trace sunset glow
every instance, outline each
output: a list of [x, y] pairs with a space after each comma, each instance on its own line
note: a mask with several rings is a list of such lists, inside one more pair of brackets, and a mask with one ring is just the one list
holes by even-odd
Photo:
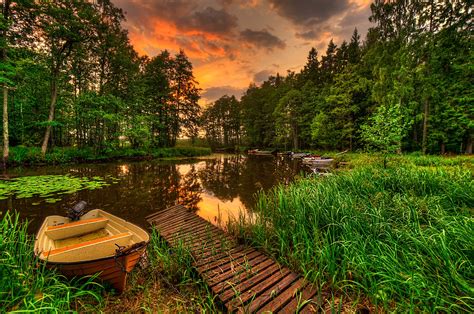
[[115, 0], [116, 5], [124, 9], [127, 19], [123, 26], [128, 29], [131, 42], [139, 53], [143, 55], [153, 56], [166, 49], [175, 54], [182, 48], [194, 64], [194, 72], [202, 92], [201, 104], [206, 104], [225, 94], [240, 96], [251, 83], [260, 83], [269, 76], [277, 73], [286, 74], [287, 70], [298, 71], [304, 65], [308, 51], [313, 46], [318, 49], [319, 55], [323, 55], [330, 38], [337, 44], [349, 39], [356, 26], [363, 37], [369, 26], [370, 0], [313, 0], [309, 1], [267, 0], [206, 0], [202, 1], [192, 0]]

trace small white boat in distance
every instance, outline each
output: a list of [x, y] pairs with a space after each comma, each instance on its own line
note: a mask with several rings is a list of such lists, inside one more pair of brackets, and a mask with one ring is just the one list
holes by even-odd
[[305, 157], [311, 154], [307, 153], [296, 153], [292, 152], [290, 155], [291, 158], [296, 159]]
[[316, 166], [330, 166], [334, 161], [334, 159], [330, 158], [312, 157], [307, 157], [303, 158], [303, 163], [306, 164]]

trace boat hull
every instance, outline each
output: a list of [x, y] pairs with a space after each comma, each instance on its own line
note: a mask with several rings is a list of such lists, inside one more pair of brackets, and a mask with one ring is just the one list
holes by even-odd
[[324, 159], [308, 158], [304, 158], [303, 161], [304, 164], [315, 165], [331, 165], [334, 161], [334, 159]]
[[97, 260], [91, 261], [72, 263], [57, 263], [47, 262], [46, 267], [56, 269], [68, 278], [90, 276], [98, 274], [97, 278], [101, 281], [110, 284], [110, 286], [119, 292], [125, 291], [128, 273], [132, 271], [146, 250], [146, 244], [144, 244], [139, 248], [118, 257], [109, 257]]
[[128, 273], [132, 271], [135, 266], [146, 252], [146, 248], [150, 239], [149, 234], [141, 228], [116, 216], [99, 209], [94, 209], [81, 216], [79, 220], [71, 221], [70, 217], [58, 216], [47, 216], [37, 234], [33, 253], [41, 260], [45, 262], [46, 267], [56, 269], [66, 277], [79, 277], [97, 275], [98, 280], [108, 284], [120, 293], [125, 289]]

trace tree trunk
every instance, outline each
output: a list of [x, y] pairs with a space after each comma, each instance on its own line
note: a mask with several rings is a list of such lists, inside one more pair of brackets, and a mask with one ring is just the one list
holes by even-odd
[[473, 138], [470, 134], [467, 141], [467, 143], [465, 153], [468, 154], [472, 154], [473, 150]]
[[56, 77], [53, 77], [52, 81], [51, 90], [51, 101], [49, 115], [48, 119], [48, 123], [43, 141], [42, 146], [42, 155], [44, 156], [46, 153], [51, 132], [51, 128], [52, 128], [51, 124], [54, 119], [55, 109], [57, 97], [57, 86]]
[[446, 150], [446, 144], [443, 142], [441, 142], [440, 147], [440, 152], [443, 156], [445, 154]]
[[427, 147], [428, 127], [429, 109], [429, 102], [427, 99], [424, 103], [424, 115], [423, 124], [422, 143], [422, 153], [426, 155]]
[[296, 125], [293, 129], [293, 145], [295, 150], [298, 150], [299, 146], [298, 137], [298, 131]]
[[[8, 116], [8, 86], [4, 82], [3, 89], [3, 147], [3, 169], [5, 170], [9, 155], [9, 139]], [[10, 11], [9, 10], [11, 4], [11, 0], [2, 1], [2, 13], [4, 21], [8, 26], [9, 15]], [[5, 39], [5, 44], [1, 51], [1, 58], [3, 64], [7, 61], [7, 49], [6, 45], [8, 45], [7, 34], [5, 28], [1, 33], [1, 36]]]
[[6, 169], [9, 156], [9, 136], [8, 115], [8, 88], [5, 84], [3, 87], [3, 169]]

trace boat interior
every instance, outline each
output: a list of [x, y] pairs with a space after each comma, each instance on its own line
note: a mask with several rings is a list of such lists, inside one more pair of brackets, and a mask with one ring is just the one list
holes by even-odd
[[85, 214], [77, 221], [70, 221], [69, 218], [61, 216], [50, 216], [46, 218], [37, 235], [37, 240], [35, 244], [35, 251], [41, 259], [56, 263], [70, 263], [94, 260], [114, 256], [118, 248], [126, 248], [136, 243], [149, 241], [149, 236], [147, 232], [135, 225], [115, 216], [101, 210], [92, 210]]

